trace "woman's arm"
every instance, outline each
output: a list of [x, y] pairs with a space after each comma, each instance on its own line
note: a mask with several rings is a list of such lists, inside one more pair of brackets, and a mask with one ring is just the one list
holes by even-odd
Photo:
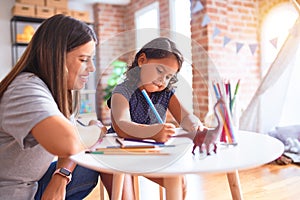
[[76, 127], [71, 124], [68, 120], [61, 116], [52, 116], [43, 120], [37, 124], [33, 127], [31, 133], [35, 138], [45, 149], [51, 153], [60, 157], [68, 157], [73, 154], [77, 153], [83, 149], [83, 147], [78, 136], [77, 132]]
[[149, 125], [143, 124], [139, 124], [131, 121], [129, 104], [126, 98], [120, 94], [116, 93], [112, 95], [111, 102], [111, 116], [113, 128], [120, 137], [134, 138], [153, 139], [159, 142], [164, 142], [168, 140], [175, 132], [175, 127], [172, 123], [156, 124]]
[[[65, 177], [59, 174], [54, 174], [51, 179], [44, 192], [43, 191], [42, 199], [65, 199], [66, 191], [66, 187], [68, 183], [68, 179]], [[71, 172], [73, 172], [73, 171], [76, 166], [76, 164], [68, 158], [58, 158], [56, 169], [64, 168]]]

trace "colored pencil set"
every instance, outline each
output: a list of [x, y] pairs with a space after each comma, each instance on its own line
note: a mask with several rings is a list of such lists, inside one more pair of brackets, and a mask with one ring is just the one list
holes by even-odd
[[237, 145], [237, 141], [235, 132], [236, 126], [235, 128], [232, 118], [233, 118], [234, 110], [233, 112], [234, 105], [236, 102], [237, 95], [240, 83], [239, 79], [236, 85], [235, 84], [235, 89], [233, 94], [232, 96], [231, 89], [231, 85], [229, 81], [221, 84], [217, 82], [213, 82], [213, 88], [217, 99], [218, 101], [221, 97], [223, 99], [225, 103], [220, 105], [218, 112], [220, 112], [221, 116], [221, 121], [222, 119], [223, 125], [222, 132], [220, 138], [220, 142], [227, 144]]

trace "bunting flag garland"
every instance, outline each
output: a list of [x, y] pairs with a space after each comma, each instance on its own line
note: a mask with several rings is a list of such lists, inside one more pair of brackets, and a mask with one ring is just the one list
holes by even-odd
[[220, 30], [218, 27], [215, 27], [213, 33], [212, 37], [213, 39], [222, 32]]
[[224, 35], [223, 43], [223, 47], [225, 47], [231, 40], [229, 37], [225, 36]]
[[237, 42], [236, 45], [236, 53], [238, 53], [240, 51], [244, 44], [242, 43]]
[[[191, 14], [201, 11], [205, 8], [204, 7], [200, 0], [191, 0]], [[209, 14], [205, 14], [201, 23], [201, 27], [204, 27], [208, 25], [211, 21], [210, 17], [207, 15]], [[251, 43], [253, 44], [248, 44], [248, 46], [252, 55], [254, 55], [257, 49], [258, 45], [257, 43]], [[221, 30], [219, 28], [215, 26], [213, 30], [212, 37], [212, 39], [216, 39], [214, 38], [221, 34]], [[242, 48], [245, 44], [246, 43], [236, 42], [236, 53], [239, 53]], [[223, 47], [225, 47], [231, 40], [231, 38], [225, 35], [223, 38]], [[278, 37], [277, 37], [270, 40], [270, 42], [277, 50], [277, 47]], [[294, 35], [294, 36], [299, 34], [299, 30], [292, 29], [291, 28], [290, 33]]]
[[270, 43], [276, 48], [277, 48], [277, 44], [278, 38], [273, 38], [275, 39], [270, 40]]
[[252, 54], [253, 56], [256, 50], [258, 45], [256, 44], [249, 44], [249, 48]]
[[211, 20], [210, 19], [208, 15], [206, 14], [205, 13], [201, 26], [203, 27], [210, 23]]
[[192, 9], [192, 13], [195, 13], [202, 10], [203, 9], [203, 5], [201, 4], [200, 0], [199, 0], [197, 1], [196, 2], [196, 3]]

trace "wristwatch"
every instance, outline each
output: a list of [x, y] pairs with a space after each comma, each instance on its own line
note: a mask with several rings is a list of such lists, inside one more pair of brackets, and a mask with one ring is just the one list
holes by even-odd
[[67, 184], [71, 181], [72, 175], [71, 171], [67, 170], [69, 169], [64, 168], [60, 168], [56, 170], [53, 174], [53, 175], [58, 174], [62, 176], [67, 178], [68, 180]]

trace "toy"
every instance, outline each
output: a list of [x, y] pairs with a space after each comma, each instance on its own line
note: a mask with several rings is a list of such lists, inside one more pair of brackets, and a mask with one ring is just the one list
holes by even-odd
[[226, 106], [224, 101], [223, 98], [220, 98], [214, 106], [214, 114], [216, 117], [217, 121], [217, 125], [215, 128], [211, 129], [207, 129], [207, 128], [202, 131], [200, 131], [200, 129], [197, 130], [196, 135], [193, 140], [194, 145], [193, 148], [192, 152], [195, 156], [195, 152], [196, 147], [200, 147], [199, 148], [200, 153], [203, 153], [205, 150], [207, 153], [207, 155], [210, 155], [210, 146], [213, 145], [213, 150], [215, 154], [217, 150], [217, 147], [216, 142], [219, 137], [219, 136], [222, 131], [223, 125], [224, 122], [223, 122], [221, 114], [217, 109], [218, 106], [222, 107]]

